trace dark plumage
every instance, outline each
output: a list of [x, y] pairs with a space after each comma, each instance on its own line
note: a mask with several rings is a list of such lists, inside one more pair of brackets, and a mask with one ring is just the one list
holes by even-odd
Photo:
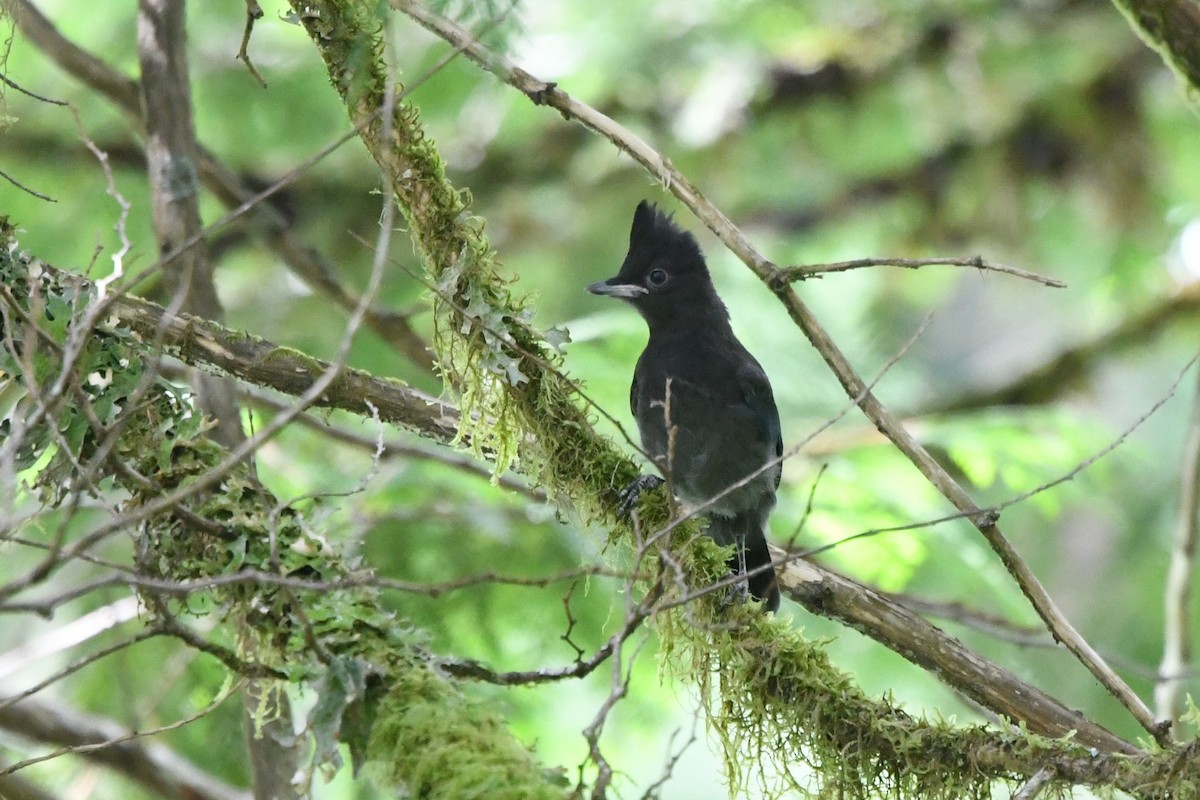
[[736, 572], [756, 571], [748, 580], [750, 593], [774, 612], [781, 601], [765, 538], [767, 520], [774, 505], [782, 467], [777, 463], [764, 471], [762, 467], [782, 454], [781, 426], [771, 387], [764, 370], [732, 333], [727, 310], [715, 291], [703, 256], [693, 235], [677, 227], [669, 217], [644, 200], [635, 211], [627, 256], [617, 276], [587, 287], [590, 292], [624, 299], [639, 311], [649, 326], [650, 338], [635, 367], [630, 402], [645, 450], [655, 459], [680, 499], [692, 507], [702, 507], [709, 520], [708, 532], [719, 544], [737, 546], [729, 565]]

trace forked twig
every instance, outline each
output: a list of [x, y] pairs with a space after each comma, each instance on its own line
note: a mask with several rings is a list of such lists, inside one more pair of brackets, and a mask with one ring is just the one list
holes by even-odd
[[959, 257], [912, 259], [908, 258], [863, 258], [831, 263], [792, 266], [782, 270], [788, 280], [803, 280], [821, 277], [825, 274], [878, 266], [890, 266], [908, 269], [916, 269], [926, 266], [955, 266], [1002, 273], [1029, 280], [1054, 288], [1065, 288], [1066, 284], [1062, 281], [1016, 267], [987, 261], [982, 256], [966, 257]]

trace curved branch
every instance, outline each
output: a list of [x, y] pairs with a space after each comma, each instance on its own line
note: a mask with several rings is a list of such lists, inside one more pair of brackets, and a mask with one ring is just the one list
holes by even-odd
[[[15, 704], [0, 704], [0, 727], [31, 739], [70, 748], [90, 747], [82, 756], [114, 769], [163, 797], [175, 800], [251, 800], [250, 794], [223, 783], [184, 759], [165, 746], [140, 739], [127, 739], [129, 730], [111, 719], [83, 713], [45, 699], [26, 698]], [[111, 746], [99, 748], [93, 746], [106, 742], [115, 742]]]

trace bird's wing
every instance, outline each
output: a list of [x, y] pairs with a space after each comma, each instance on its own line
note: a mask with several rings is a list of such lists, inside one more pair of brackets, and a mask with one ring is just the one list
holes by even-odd
[[[738, 368], [736, 378], [744, 400], [756, 420], [760, 420], [763, 427], [762, 432], [766, 441], [774, 441], [776, 457], [782, 456], [783, 450], [780, 419], [769, 380], [759, 364], [752, 360], [741, 363]], [[775, 478], [776, 486], [778, 486], [781, 470], [777, 470]]]

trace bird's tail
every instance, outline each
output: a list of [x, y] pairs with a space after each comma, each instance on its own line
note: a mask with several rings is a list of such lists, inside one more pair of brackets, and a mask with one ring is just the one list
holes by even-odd
[[749, 591], [754, 598], [765, 602], [765, 608], [771, 612], [776, 612], [780, 604], [780, 593], [774, 568], [771, 564], [771, 559], [760, 515], [751, 511], [731, 517], [711, 517], [708, 532], [718, 543], [725, 545], [735, 544], [735, 550], [728, 563], [732, 572], [739, 574], [747, 574]]

